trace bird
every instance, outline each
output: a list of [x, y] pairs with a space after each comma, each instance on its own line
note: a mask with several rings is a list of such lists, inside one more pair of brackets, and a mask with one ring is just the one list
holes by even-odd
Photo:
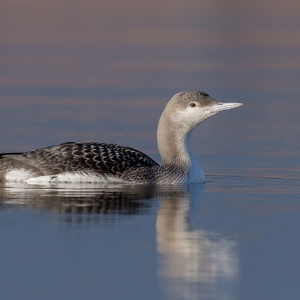
[[198, 125], [210, 117], [221, 111], [239, 107], [243, 103], [225, 103], [219, 102], [212, 98], [205, 92], [201, 91], [189, 92], [184, 91], [176, 94], [170, 99], [160, 117], [157, 130], [157, 140], [158, 148], [163, 164], [161, 165], [142, 152], [132, 148], [115, 144], [92, 142], [68, 142], [27, 152], [13, 153], [0, 153], [0, 181], [24, 182], [29, 184], [60, 183], [114, 183], [133, 184], [176, 185], [205, 182], [205, 176], [202, 168], [192, 152], [191, 145], [191, 134]]

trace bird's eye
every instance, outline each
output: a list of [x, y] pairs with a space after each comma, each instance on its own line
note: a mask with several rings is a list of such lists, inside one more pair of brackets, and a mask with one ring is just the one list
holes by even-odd
[[191, 108], [192, 107], [195, 107], [196, 105], [196, 104], [192, 102], [193, 103], [190, 103]]

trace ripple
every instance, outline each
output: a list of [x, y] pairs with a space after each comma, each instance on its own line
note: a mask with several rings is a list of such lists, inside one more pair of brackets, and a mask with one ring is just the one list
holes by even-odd
[[299, 183], [300, 177], [298, 169], [286, 168], [285, 169], [279, 168], [237, 168], [222, 168], [222, 170], [217, 172], [212, 172], [206, 175], [207, 180], [205, 188], [209, 192], [237, 192], [246, 194], [251, 193], [261, 193], [276, 194], [281, 193], [283, 194], [300, 193], [300, 187]]

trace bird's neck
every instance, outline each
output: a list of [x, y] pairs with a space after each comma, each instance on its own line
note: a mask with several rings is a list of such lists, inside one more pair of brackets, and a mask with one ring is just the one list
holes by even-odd
[[[158, 148], [164, 165], [175, 165], [181, 169], [185, 175], [178, 181], [177, 174], [176, 175], [175, 181], [189, 183], [201, 183], [205, 182], [205, 178], [204, 173], [200, 165], [194, 156], [192, 152], [191, 145], [191, 135], [194, 128], [188, 124], [179, 124], [179, 122], [174, 121], [170, 115], [171, 114], [164, 111], [160, 119], [158, 126], [157, 134]], [[170, 176], [172, 175], [172, 171], [171, 174], [167, 174]]]
[[159, 121], [157, 132], [157, 136], [158, 148], [164, 165], [165, 164], [182, 164], [191, 166], [192, 162], [196, 161], [192, 152], [191, 145], [191, 136], [192, 130], [179, 125], [170, 118], [163, 113]]

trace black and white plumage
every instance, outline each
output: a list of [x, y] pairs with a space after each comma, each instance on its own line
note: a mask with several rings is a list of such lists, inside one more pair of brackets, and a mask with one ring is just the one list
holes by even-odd
[[200, 182], [204, 182], [204, 174], [201, 167], [191, 152], [190, 140], [191, 132], [204, 120], [222, 110], [233, 108], [243, 104], [237, 103], [219, 103], [204, 92], [182, 92], [175, 95], [168, 103], [160, 119], [157, 132], [158, 146], [164, 165], [160, 166], [155, 161], [145, 154], [135, 149], [114, 144], [96, 143], [70, 142], [22, 153], [8, 153], [0, 155], [0, 181], [24, 181], [28, 183], [81, 182], [115, 182], [141, 184], [176, 184]]
[[[135, 149], [114, 144], [73, 142], [69, 142], [62, 144], [17, 154], [3, 154], [0, 156], [2, 169], [0, 174], [8, 173], [17, 169], [21, 170], [21, 176], [30, 177], [25, 179], [36, 178], [42, 176], [49, 176], [50, 181], [54, 182], [59, 180], [60, 173], [62, 181], [75, 181], [79, 182], [88, 181], [96, 182], [107, 181], [119, 181], [128, 180], [131, 172], [133, 177], [137, 169], [148, 168], [159, 166], [155, 161], [143, 153]], [[141, 179], [140, 174], [134, 179], [137, 181]], [[48, 178], [40, 178], [42, 182]], [[121, 180], [113, 180], [113, 178], [118, 178]]]

